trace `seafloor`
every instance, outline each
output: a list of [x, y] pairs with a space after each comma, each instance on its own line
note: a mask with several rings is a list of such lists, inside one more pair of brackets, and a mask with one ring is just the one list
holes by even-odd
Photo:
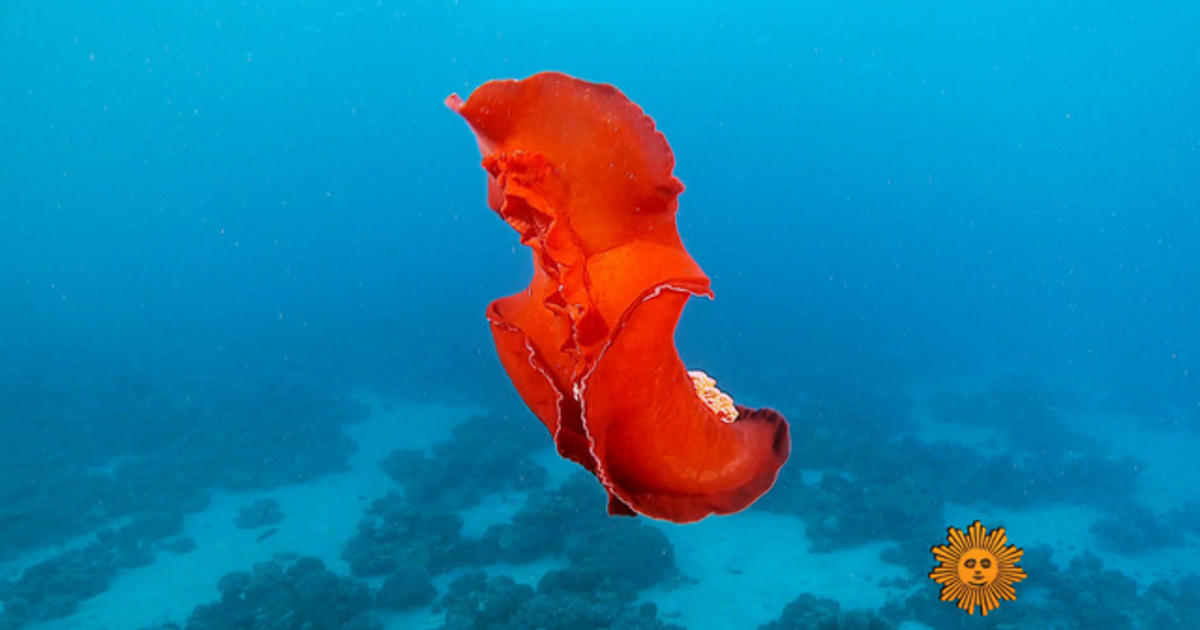
[[[885, 391], [863, 391], [859, 378], [833, 375], [782, 407], [792, 421], [793, 453], [775, 489], [745, 513], [683, 526], [643, 519], [606, 517], [604, 495], [593, 479], [555, 456], [541, 426], [522, 408], [488, 409], [277, 384], [243, 387], [148, 382], [82, 384], [24, 404], [9, 396], [5, 416], [17, 453], [0, 478], [0, 630], [185, 628], [189, 630], [452, 629], [753, 628], [784, 630], [921, 628], [1194, 629], [1200, 616], [1200, 466], [1200, 434], [1187, 410], [1119, 405], [1085, 388], [1000, 376], [989, 382], [896, 387]], [[964, 528], [975, 520], [1007, 529], [1009, 541], [1025, 549], [1017, 600], [971, 618], [938, 598], [929, 547], [943, 543], [947, 526]], [[106, 423], [93, 418], [97, 391], [104, 391]], [[143, 419], [127, 426], [115, 421], [123, 416]]]

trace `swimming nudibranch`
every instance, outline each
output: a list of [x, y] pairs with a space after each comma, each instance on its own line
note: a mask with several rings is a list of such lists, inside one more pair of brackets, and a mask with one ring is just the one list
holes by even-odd
[[674, 346], [674, 330], [686, 301], [695, 295], [713, 297], [709, 280], [684, 248], [674, 221], [683, 184], [673, 176], [674, 155], [653, 121], [615, 87], [548, 72], [520, 80], [491, 81], [476, 89], [465, 102], [453, 94], [445, 103], [466, 119], [476, 136], [488, 177], [488, 203], [533, 252], [533, 276], [527, 289], [493, 302], [486, 310], [499, 358], [523, 400], [550, 431], [559, 453], [591, 471], [608, 491], [610, 514], [640, 514], [682, 523], [743, 510], [771, 487], [790, 450], [787, 422], [777, 411], [738, 406], [706, 373], [687, 371]]

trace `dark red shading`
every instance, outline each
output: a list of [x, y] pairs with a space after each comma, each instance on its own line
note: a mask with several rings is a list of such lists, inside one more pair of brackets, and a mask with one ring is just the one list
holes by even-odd
[[590, 83], [559, 73], [541, 73], [522, 80], [491, 81], [478, 88], [466, 102], [452, 94], [445, 103], [467, 120], [478, 140], [488, 178], [488, 203], [533, 251], [534, 277], [525, 291], [492, 302], [487, 312], [501, 361], [524, 401], [553, 434], [559, 453], [590, 470], [608, 490], [610, 514], [642, 514], [681, 523], [743, 510], [771, 487], [790, 450], [787, 422], [775, 410], [738, 408], [738, 420], [727, 424], [700, 399], [674, 346], [673, 333], [685, 302], [693, 295], [712, 296], [709, 280], [684, 249], [674, 220], [682, 185], [672, 174], [674, 156], [665, 138], [641, 109], [611, 85]]

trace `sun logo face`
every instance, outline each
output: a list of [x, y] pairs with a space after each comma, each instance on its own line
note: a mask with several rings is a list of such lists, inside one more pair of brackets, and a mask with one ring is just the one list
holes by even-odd
[[947, 544], [932, 547], [931, 552], [939, 563], [928, 576], [942, 586], [940, 598], [943, 602], [956, 600], [958, 607], [973, 615], [977, 604], [984, 616], [999, 605], [1000, 600], [1017, 600], [1013, 585], [1027, 577], [1023, 569], [1016, 566], [1024, 551], [1008, 543], [1004, 528], [997, 528], [989, 533], [978, 520], [968, 527], [967, 533], [953, 527], [948, 527]]

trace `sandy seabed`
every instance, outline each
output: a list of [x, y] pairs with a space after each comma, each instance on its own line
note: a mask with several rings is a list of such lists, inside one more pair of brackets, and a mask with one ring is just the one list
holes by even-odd
[[[364, 392], [360, 397], [372, 407], [369, 418], [346, 429], [359, 445], [347, 472], [267, 492], [215, 493], [206, 509], [188, 516], [182, 534], [196, 541], [196, 550], [180, 555], [160, 551], [152, 565], [120, 572], [107, 592], [82, 603], [77, 612], [68, 618], [31, 625], [33, 630], [134, 630], [160, 621], [184, 622], [195, 606], [217, 599], [217, 580], [230, 571], [245, 570], [282, 552], [319, 557], [337, 574], [351, 574], [340, 554], [370, 501], [397, 488], [378, 465], [395, 448], [427, 448], [450, 436], [450, 428], [482, 409], [384, 400]], [[876, 607], [906, 593], [880, 584], [896, 578], [912, 578], [906, 569], [879, 561], [884, 542], [826, 553], [810, 553], [802, 521], [796, 517], [751, 510], [731, 517], [713, 518], [686, 526], [655, 522], [672, 541], [681, 578], [643, 591], [642, 600], [656, 602], [662, 619], [695, 630], [751, 629], [778, 617], [786, 604], [805, 592], [839, 601], [844, 609]], [[1010, 542], [1026, 548], [1043, 542], [1063, 551], [1054, 558], [1060, 565], [1084, 550], [1094, 550], [1109, 566], [1136, 578], [1144, 586], [1155, 579], [1174, 579], [1194, 571], [1185, 554], [1169, 549], [1130, 557], [1099, 551], [1088, 529], [1098, 513], [1074, 505], [1004, 513]], [[1135, 433], [1115, 418], [1089, 424], [1090, 432], [1104, 431], [1118, 454], [1162, 453], [1145, 471], [1146, 500], [1161, 507], [1164, 500], [1183, 501], [1180, 488], [1198, 487], [1191, 453], [1200, 452], [1200, 439], [1193, 435]], [[481, 505], [464, 512], [464, 536], [479, 536], [490, 524], [506, 522], [525, 500], [521, 493], [490, 494]], [[261, 530], [242, 530], [233, 525], [238, 509], [267, 496], [277, 501], [286, 517], [272, 536], [260, 541]], [[376, 613], [388, 629], [433, 629], [442, 619], [425, 609], [407, 614]], [[483, 570], [533, 585], [558, 561], [543, 561], [522, 565], [492, 565]], [[965, 528], [976, 517], [987, 521], [988, 507], [981, 505], [949, 505], [944, 514], [948, 525]], [[549, 447], [535, 458], [549, 470], [552, 485], [573, 472], [574, 467], [558, 459]], [[456, 572], [434, 580], [441, 592]], [[923, 628], [910, 622], [902, 630]]]

